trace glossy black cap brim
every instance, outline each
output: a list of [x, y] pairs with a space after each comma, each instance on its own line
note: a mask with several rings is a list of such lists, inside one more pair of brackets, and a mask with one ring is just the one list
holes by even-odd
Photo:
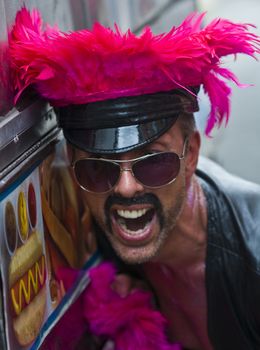
[[59, 124], [63, 128], [64, 135], [68, 142], [77, 147], [88, 152], [95, 153], [120, 153], [130, 151], [144, 146], [154, 141], [169, 129], [183, 113], [192, 113], [198, 110], [198, 105], [196, 97], [184, 90], [169, 91], [143, 95], [123, 97], [115, 99], [101, 101], [80, 105], [72, 105], [58, 108], [57, 112]]
[[63, 130], [65, 137], [69, 143], [78, 148], [85, 151], [96, 154], [98, 153], [105, 154], [126, 152], [143, 147], [157, 139], [169, 129], [177, 121], [178, 115], [167, 118], [163, 118], [159, 120], [154, 120], [150, 122], [146, 122], [141, 124], [130, 125], [113, 128], [85, 129], [72, 129], [72, 128]]

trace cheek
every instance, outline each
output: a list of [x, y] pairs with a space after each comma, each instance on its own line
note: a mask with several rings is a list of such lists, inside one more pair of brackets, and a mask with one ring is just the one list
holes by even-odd
[[163, 209], [163, 211], [167, 210], [173, 207], [178, 200], [183, 198], [184, 193], [185, 189], [185, 176], [181, 171], [179, 175], [173, 183], [166, 186], [162, 188], [157, 190], [155, 194], [156, 194], [162, 205]]
[[90, 210], [91, 214], [100, 221], [104, 216], [104, 205], [106, 198], [103, 198], [103, 196], [99, 196], [84, 192], [83, 194], [84, 200], [86, 204]]

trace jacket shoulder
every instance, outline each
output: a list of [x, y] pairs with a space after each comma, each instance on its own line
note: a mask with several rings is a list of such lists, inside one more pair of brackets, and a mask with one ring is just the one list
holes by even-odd
[[[259, 218], [260, 216], [260, 185], [254, 183], [243, 179], [228, 172], [225, 169], [215, 162], [204, 157], [200, 157], [198, 165], [197, 175], [205, 179], [214, 183], [218, 190], [222, 192], [231, 200], [234, 205], [236, 209], [240, 211], [246, 207], [249, 212], [254, 216]], [[259, 226], [260, 224], [260, 218], [259, 220]]]

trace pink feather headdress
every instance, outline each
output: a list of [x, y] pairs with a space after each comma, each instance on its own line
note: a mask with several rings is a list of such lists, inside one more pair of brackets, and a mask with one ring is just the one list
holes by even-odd
[[37, 9], [30, 14], [26, 8], [22, 8], [17, 14], [15, 24], [10, 34], [10, 55], [14, 78], [14, 86], [17, 100], [21, 94], [28, 86], [33, 85], [39, 94], [57, 106], [64, 106], [72, 104], [83, 104], [91, 102], [127, 96], [139, 95], [182, 88], [187, 90], [191, 87], [202, 85], [210, 100], [211, 109], [206, 130], [208, 135], [216, 123], [219, 127], [223, 120], [228, 121], [229, 113], [229, 98], [231, 90], [224, 80], [230, 80], [239, 85], [238, 80], [230, 70], [222, 67], [221, 58], [228, 55], [234, 55], [241, 53], [252, 56], [260, 52], [260, 38], [248, 30], [253, 25], [245, 24], [236, 24], [224, 19], [216, 19], [201, 30], [202, 22], [205, 14], [193, 14], [187, 17], [179, 27], [173, 27], [168, 33], [153, 35], [150, 28], [146, 28], [140, 36], [136, 36], [129, 30], [123, 35], [117, 26], [114, 31], [96, 23], [91, 31], [87, 29], [69, 33], [65, 33], [48, 26], [42, 31], [42, 21]]

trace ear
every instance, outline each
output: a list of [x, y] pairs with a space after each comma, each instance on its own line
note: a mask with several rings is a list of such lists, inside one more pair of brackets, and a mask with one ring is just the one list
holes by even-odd
[[194, 131], [189, 138], [186, 152], [185, 161], [185, 175], [187, 184], [189, 184], [192, 177], [195, 172], [197, 166], [201, 141], [200, 133], [198, 131]]

